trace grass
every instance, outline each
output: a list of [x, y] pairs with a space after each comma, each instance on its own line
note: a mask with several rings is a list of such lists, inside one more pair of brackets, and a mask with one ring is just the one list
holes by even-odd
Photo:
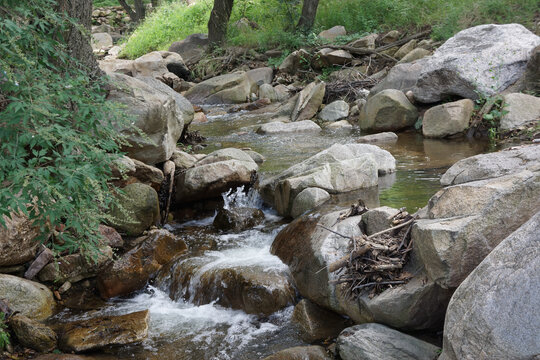
[[[344, 25], [349, 34], [365, 34], [370, 32], [394, 29], [405, 29], [412, 32], [429, 25], [433, 28], [433, 37], [438, 40], [446, 40], [460, 30], [472, 26], [485, 23], [507, 23], [516, 22], [532, 28], [539, 8], [539, 0], [376, 0], [320, 0], [315, 26], [311, 34], [299, 34], [292, 31], [299, 16], [301, 0], [236, 0], [229, 25], [228, 40], [230, 45], [248, 46], [264, 50], [277, 47], [288, 50], [296, 49], [302, 46], [317, 44], [316, 34], [320, 31], [336, 25]], [[180, 40], [193, 33], [207, 32], [207, 23], [214, 0], [200, 0], [190, 7], [178, 0], [162, 5], [141, 24], [128, 40], [123, 55], [130, 58], [135, 58], [151, 51], [167, 49], [172, 42]], [[259, 25], [258, 29], [239, 29], [233, 24], [243, 16]], [[94, 0], [94, 2], [109, 2], [113, 0]]]

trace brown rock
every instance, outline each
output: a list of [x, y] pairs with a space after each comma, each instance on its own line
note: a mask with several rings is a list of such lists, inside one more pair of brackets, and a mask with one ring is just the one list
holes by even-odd
[[12, 213], [10, 218], [4, 215], [3, 217], [6, 227], [0, 225], [0, 267], [15, 265], [21, 264], [34, 259], [39, 243], [35, 239], [39, 234], [39, 229], [32, 226], [27, 217]]
[[224, 209], [224, 208], [219, 211], [214, 220], [213, 225], [218, 229], [226, 231], [231, 230], [235, 232], [239, 232], [253, 227], [261, 223], [264, 219], [264, 213], [260, 209], [252, 208], [242, 208]]
[[98, 288], [102, 297], [107, 298], [128, 294], [143, 287], [151, 276], [156, 272], [164, 265], [169, 262], [176, 256], [185, 252], [187, 249], [185, 242], [169, 232], [165, 230], [153, 230], [148, 233], [146, 240], [138, 246], [125, 254], [118, 260], [113, 263], [105, 270], [100, 273], [98, 277]]
[[120, 316], [108, 316], [100, 317], [88, 320], [77, 321], [63, 325], [60, 332], [59, 343], [60, 348], [65, 351], [70, 351], [79, 352], [102, 348], [111, 345], [124, 345], [139, 342], [145, 339], [148, 334], [148, 320], [149, 314], [148, 310], [145, 310]]
[[117, 248], [121, 248], [124, 246], [124, 242], [121, 236], [114, 228], [101, 224], [100, 224], [98, 228], [99, 233], [101, 234], [106, 244], [107, 244], [111, 247]]
[[292, 318], [292, 322], [297, 324], [301, 331], [301, 335], [304, 341], [312, 343], [313, 342], [337, 337], [342, 330], [348, 326], [346, 319], [335, 313], [320, 307], [307, 299], [303, 299], [295, 306]]
[[57, 344], [57, 335], [52, 329], [34, 320], [32, 320], [21, 314], [14, 314], [9, 320], [9, 324], [16, 336], [19, 342], [24, 346], [40, 352], [49, 352], [55, 349]]

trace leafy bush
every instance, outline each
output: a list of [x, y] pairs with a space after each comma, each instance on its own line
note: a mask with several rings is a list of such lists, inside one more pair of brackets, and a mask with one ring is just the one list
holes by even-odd
[[111, 178], [111, 165], [119, 157], [119, 146], [124, 140], [113, 124], [125, 125], [120, 109], [105, 100], [104, 83], [90, 79], [86, 71], [69, 56], [63, 36], [74, 22], [62, 14], [55, 12], [56, 0], [8, 0], [8, 6], [0, 8], [0, 46], [2, 53], [0, 60], [0, 184], [0, 226], [5, 225], [3, 216], [19, 211], [29, 216], [40, 229], [43, 235], [40, 240], [44, 241], [49, 233], [54, 232], [55, 241], [49, 245], [57, 251], [95, 250], [99, 237], [97, 233], [98, 224], [107, 218], [106, 211], [114, 198], [108, 182]]
[[10, 344], [9, 335], [8, 331], [7, 330], [7, 325], [5, 322], [5, 314], [2, 312], [0, 312], [0, 350], [3, 350], [6, 346]]

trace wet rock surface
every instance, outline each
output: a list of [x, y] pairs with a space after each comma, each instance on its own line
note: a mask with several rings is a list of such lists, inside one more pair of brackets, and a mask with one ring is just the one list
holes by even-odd
[[324, 348], [320, 346], [308, 346], [304, 347], [296, 347], [283, 350], [279, 352], [268, 357], [264, 358], [264, 360], [330, 360], [331, 358], [326, 352]]
[[16, 314], [9, 318], [9, 324], [16, 336], [19, 342], [24, 346], [40, 352], [49, 352], [55, 349], [57, 345], [57, 334], [50, 328], [34, 320], [32, 320], [25, 316], [20, 314]]
[[296, 323], [302, 333], [302, 338], [306, 341], [310, 343], [317, 341], [321, 341], [330, 338], [334, 338], [346, 327], [349, 321], [336, 313], [332, 312], [320, 307], [307, 299], [302, 299], [295, 307], [292, 317], [292, 322]]
[[238, 232], [248, 229], [260, 224], [264, 219], [264, 213], [260, 209], [252, 208], [234, 208], [232, 209], [221, 209], [217, 214], [213, 222], [214, 227], [220, 230]]
[[364, 324], [345, 329], [340, 335], [337, 342], [338, 346], [339, 354], [343, 360], [354, 360], [358, 359], [375, 360], [383, 359], [394, 360], [432, 360], [437, 357], [440, 349], [433, 345], [382, 325], [374, 323], [369, 324]]
[[53, 293], [45, 286], [39, 283], [10, 275], [4, 274], [0, 274], [0, 298], [6, 302], [12, 311], [18, 312], [31, 319], [38, 320], [44, 320], [53, 314], [56, 304], [53, 297]]
[[65, 324], [59, 326], [59, 345], [62, 350], [67, 351], [81, 352], [98, 349], [111, 345], [124, 345], [139, 342], [145, 339], [148, 334], [148, 319], [149, 315], [148, 310], [117, 316], [106, 316]]
[[143, 287], [152, 275], [156, 273], [161, 267], [169, 262], [175, 257], [181, 254], [187, 250], [185, 242], [174, 235], [165, 230], [154, 230], [149, 232], [143, 242], [138, 246], [126, 253], [119, 259], [115, 261], [111, 264], [98, 275], [98, 286], [101, 296], [105, 298], [109, 298], [122, 295], [126, 295]]

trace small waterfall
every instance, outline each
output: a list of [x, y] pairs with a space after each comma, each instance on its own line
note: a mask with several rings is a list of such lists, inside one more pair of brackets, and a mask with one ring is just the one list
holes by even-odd
[[244, 207], [253, 208], [259, 208], [259, 209], [263, 207], [263, 202], [262, 198], [258, 192], [252, 187], [247, 192], [244, 185], [233, 190], [232, 189], [228, 192], [223, 193], [222, 195], [224, 202], [224, 209], [228, 209]]

